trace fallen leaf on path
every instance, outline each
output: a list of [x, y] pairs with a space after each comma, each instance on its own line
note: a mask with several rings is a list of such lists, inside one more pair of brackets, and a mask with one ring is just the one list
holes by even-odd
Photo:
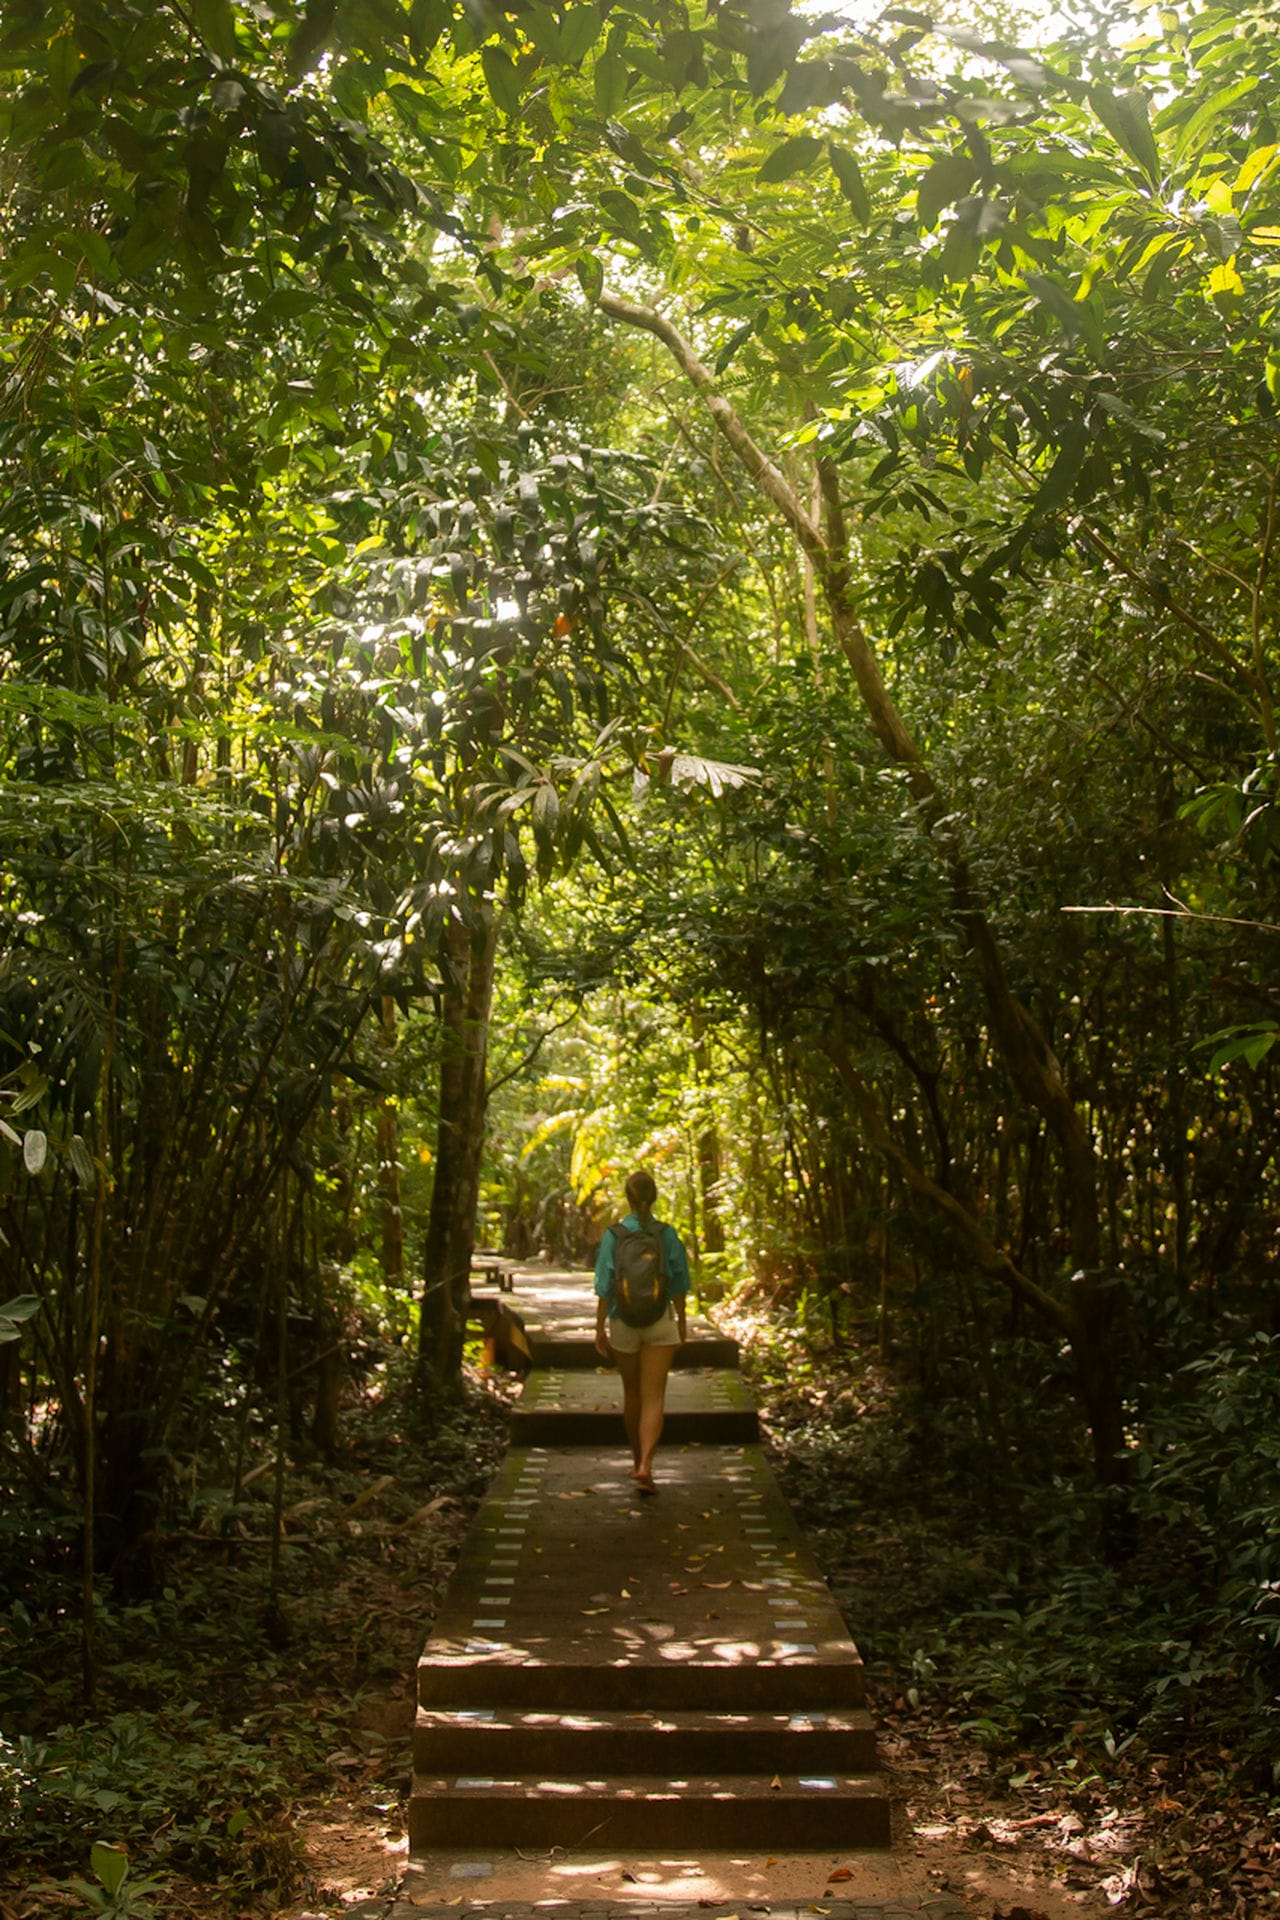
[[582, 1609], [581, 1614], [585, 1617], [602, 1614], [608, 1611], [608, 1608], [600, 1607]]
[[669, 1589], [673, 1595], [685, 1595], [689, 1593], [690, 1589], [684, 1586], [670, 1582]]
[[777, 1864], [777, 1856], [769, 1856], [764, 1863], [766, 1868], [772, 1867]]
[[775, 1775], [770, 1782], [770, 1788], [774, 1791], [781, 1791], [781, 1781], [779, 1776]]
[[637, 1876], [628, 1870], [623, 1869], [620, 1876], [623, 1881], [638, 1885]]
[[846, 1867], [840, 1867], [833, 1870], [827, 1877], [827, 1884], [839, 1882], [847, 1882], [853, 1878], [852, 1870]]
[[732, 1581], [714, 1582], [704, 1580], [699, 1582], [700, 1586], [708, 1590], [721, 1591], [729, 1589], [732, 1585]]

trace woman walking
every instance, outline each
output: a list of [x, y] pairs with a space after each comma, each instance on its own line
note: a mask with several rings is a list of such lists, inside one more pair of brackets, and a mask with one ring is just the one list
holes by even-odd
[[686, 1301], [690, 1284], [686, 1251], [674, 1228], [653, 1218], [657, 1189], [651, 1174], [636, 1170], [626, 1181], [626, 1192], [632, 1211], [604, 1233], [594, 1269], [597, 1304], [595, 1345], [604, 1360], [618, 1366], [624, 1389], [623, 1418], [633, 1457], [633, 1477], [641, 1494], [657, 1494], [652, 1472], [653, 1459], [663, 1428], [667, 1376], [678, 1348], [686, 1340]]

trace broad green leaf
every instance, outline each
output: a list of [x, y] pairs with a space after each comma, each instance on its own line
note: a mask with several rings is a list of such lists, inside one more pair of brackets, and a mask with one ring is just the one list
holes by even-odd
[[307, 0], [304, 19], [296, 29], [289, 43], [287, 56], [289, 72], [295, 80], [302, 78], [317, 64], [318, 58], [329, 42], [336, 18], [337, 0]]
[[828, 142], [828, 155], [831, 166], [840, 187], [856, 218], [865, 229], [871, 220], [871, 203], [861, 168], [853, 154], [834, 142]]
[[1242, 301], [1245, 291], [1244, 284], [1232, 260], [1218, 263], [1209, 275], [1208, 284], [1209, 297], [1216, 307], [1225, 314], [1235, 313]]
[[1158, 186], [1161, 176], [1160, 155], [1151, 128], [1147, 98], [1138, 88], [1119, 94], [1100, 84], [1090, 89], [1088, 99], [1096, 115], [1126, 154], [1139, 165], [1152, 186]]
[[722, 374], [730, 363], [741, 345], [750, 337], [754, 330], [755, 324], [753, 319], [740, 325], [716, 354], [713, 365], [714, 371], [717, 375]]
[[95, 1170], [93, 1161], [83, 1137], [79, 1134], [74, 1134], [71, 1140], [69, 1150], [71, 1162], [78, 1180], [83, 1190], [92, 1191], [95, 1185]]
[[593, 301], [598, 300], [603, 290], [604, 282], [604, 274], [602, 264], [594, 254], [580, 254], [575, 258], [574, 265], [576, 276], [585, 294]]
[[634, 200], [618, 189], [606, 189], [599, 194], [600, 209], [617, 229], [631, 238], [637, 237], [640, 229], [640, 209]]
[[1091, 436], [1082, 422], [1068, 422], [1058, 435], [1056, 457], [1033, 501], [1032, 511], [1036, 514], [1053, 512], [1065, 505], [1071, 497], [1091, 444]]
[[1229, 107], [1256, 90], [1260, 79], [1255, 74], [1226, 87], [1200, 106], [1191, 116], [1176, 138], [1174, 149], [1175, 164], [1195, 153], [1204, 142], [1205, 137]]
[[1243, 164], [1233, 184], [1235, 193], [1244, 194], [1252, 190], [1262, 176], [1272, 169], [1280, 152], [1280, 146], [1268, 144], [1254, 150]]
[[44, 1169], [47, 1156], [47, 1136], [37, 1128], [26, 1131], [23, 1142], [23, 1155], [24, 1167], [29, 1175], [36, 1176]]
[[550, 10], [544, 7], [534, 6], [522, 19], [522, 30], [539, 53], [552, 62], [558, 63], [564, 58], [561, 26]]
[[627, 63], [620, 54], [608, 48], [595, 62], [592, 75], [594, 98], [597, 111], [604, 119], [612, 118], [622, 109], [626, 96], [629, 74]]
[[190, 12], [201, 38], [212, 53], [224, 64], [234, 65], [239, 57], [235, 28], [235, 15], [231, 0], [188, 0]]
[[603, 23], [600, 15], [592, 5], [580, 5], [567, 11], [562, 17], [560, 29], [562, 48], [561, 59], [568, 64], [575, 65], [582, 61], [595, 45], [599, 37]]
[[1100, 361], [1104, 355], [1105, 346], [1096, 312], [1085, 302], [1076, 300], [1052, 278], [1028, 272], [1023, 279], [1040, 304], [1053, 314], [1070, 338], [1087, 346], [1095, 359]]
[[0, 1306], [0, 1320], [8, 1322], [13, 1325], [19, 1325], [32, 1319], [40, 1310], [42, 1303], [39, 1296], [30, 1294], [16, 1296]]
[[481, 49], [481, 64], [491, 97], [502, 112], [510, 117], [515, 117], [519, 112], [521, 104], [521, 92], [518, 74], [510, 56], [498, 46], [487, 45]]
[[1226, 1028], [1198, 1043], [1201, 1048], [1214, 1047], [1209, 1064], [1210, 1072], [1220, 1072], [1226, 1065], [1241, 1059], [1249, 1066], [1256, 1069], [1280, 1039], [1280, 1027], [1270, 1023], [1258, 1023], [1257, 1025]]
[[976, 170], [970, 155], [957, 153], [944, 156], [933, 164], [923, 176], [917, 190], [917, 216], [921, 224], [928, 228], [936, 227], [941, 211], [967, 194], [974, 181]]
[[765, 183], [778, 183], [809, 166], [821, 150], [823, 143], [818, 136], [807, 134], [797, 134], [784, 141], [769, 154], [757, 171], [756, 179]]
[[91, 1868], [112, 1900], [118, 1894], [128, 1875], [128, 1858], [120, 1849], [96, 1841], [92, 1846], [90, 1860]]

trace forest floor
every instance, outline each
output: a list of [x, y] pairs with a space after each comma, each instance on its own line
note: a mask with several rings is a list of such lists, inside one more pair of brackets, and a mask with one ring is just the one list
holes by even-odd
[[[46, 1920], [89, 1910], [70, 1880], [87, 1878], [92, 1840], [124, 1845], [141, 1905], [111, 1910], [146, 1914], [144, 1877], [157, 1876], [156, 1913], [213, 1920], [383, 1915], [404, 1883], [406, 1766], [412, 1720], [414, 1667], [425, 1629], [505, 1439], [503, 1388], [474, 1383], [467, 1411], [426, 1442], [410, 1436], [397, 1395], [368, 1387], [345, 1415], [346, 1449], [339, 1463], [303, 1463], [290, 1478], [283, 1621], [265, 1613], [263, 1571], [249, 1552], [198, 1535], [179, 1547], [162, 1600], [112, 1615], [105, 1628], [100, 1708], [89, 1735], [77, 1729], [72, 1630], [0, 1628], [0, 1832], [15, 1840], [0, 1863], [0, 1920]], [[1253, 1920], [1280, 1909], [1280, 1852], [1264, 1798], [1246, 1791], [1225, 1752], [1091, 1754], [1061, 1737], [1036, 1750], [993, 1741], [980, 1704], [942, 1683], [911, 1684], [871, 1647], [872, 1704], [897, 1808], [896, 1850], [917, 1891], [952, 1891], [982, 1920], [1058, 1920], [1116, 1912], [1142, 1920]], [[813, 1433], [849, 1415], [847, 1355], [839, 1376], [793, 1370], [784, 1393], [761, 1383], [776, 1467], [853, 1627], [894, 1618], [907, 1630], [920, 1581], [920, 1535], [902, 1526], [910, 1489], [886, 1484], [854, 1513], [829, 1497], [830, 1465], [809, 1457]], [[845, 1899], [855, 1890], [858, 1860], [776, 1862], [778, 1899]], [[610, 1862], [591, 1880], [591, 1897], [634, 1898], [647, 1892], [643, 1863]], [[858, 1387], [863, 1420], [884, 1416], [868, 1375]], [[235, 1524], [260, 1534], [268, 1496], [262, 1490], [258, 1514]], [[454, 1899], [484, 1900], [486, 1888], [461, 1881]]]

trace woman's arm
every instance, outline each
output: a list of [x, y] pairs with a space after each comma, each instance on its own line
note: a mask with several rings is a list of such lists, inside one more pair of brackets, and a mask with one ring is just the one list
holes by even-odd
[[687, 1339], [686, 1313], [687, 1297], [691, 1283], [686, 1252], [678, 1234], [672, 1226], [668, 1225], [664, 1229], [664, 1243], [671, 1285], [670, 1289], [671, 1303], [674, 1308], [680, 1340], [683, 1344]]
[[611, 1229], [606, 1229], [599, 1248], [595, 1267], [596, 1319], [594, 1342], [596, 1350], [604, 1360], [612, 1364], [613, 1354], [607, 1332], [607, 1319], [614, 1277], [614, 1253], [615, 1237]]

